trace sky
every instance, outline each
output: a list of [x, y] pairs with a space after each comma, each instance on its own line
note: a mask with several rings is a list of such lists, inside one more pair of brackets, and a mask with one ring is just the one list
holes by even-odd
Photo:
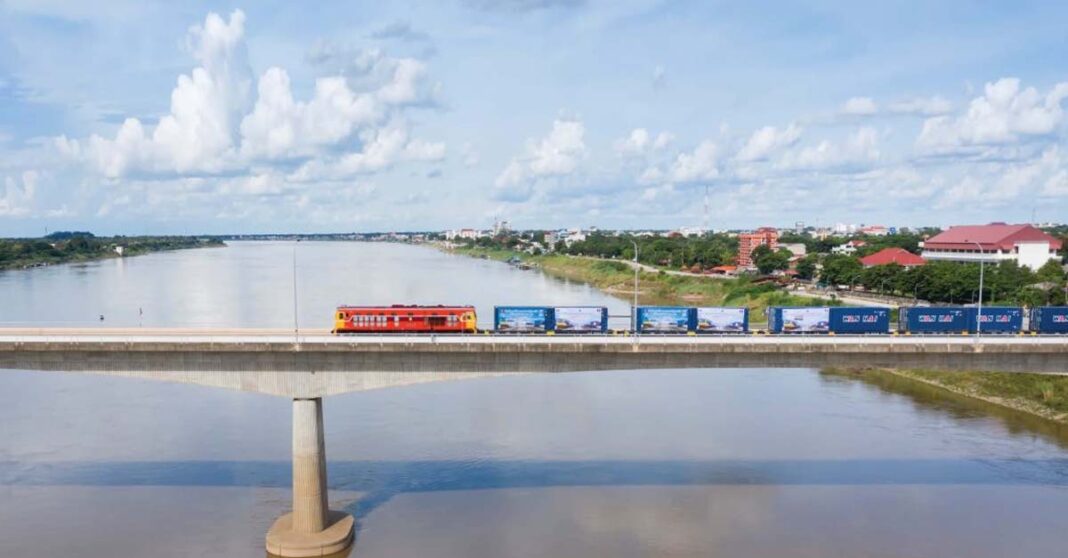
[[602, 0], [441, 0], [430, 2], [197, 2], [0, 0], [0, 236], [38, 236], [54, 230], [89, 230], [99, 234], [158, 234], [391, 231], [487, 228], [499, 217], [517, 228], [753, 228], [763, 225], [859, 223], [904, 226], [1068, 220], [1068, 26], [1068, 2], [970, 0], [871, 2], [816, 0], [768, 2]]

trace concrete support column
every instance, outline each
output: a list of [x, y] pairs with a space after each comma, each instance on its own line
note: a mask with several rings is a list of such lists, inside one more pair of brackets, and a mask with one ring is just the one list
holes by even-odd
[[315, 399], [294, 399], [293, 404], [293, 456], [293, 476], [292, 480], [293, 500], [293, 530], [302, 533], [317, 533], [325, 528], [328, 515], [326, 477], [325, 444], [323, 430], [322, 399]]
[[278, 519], [268, 531], [266, 538], [267, 552], [273, 555], [287, 557], [302, 557], [321, 556], [342, 551], [352, 544], [355, 521], [352, 516], [342, 512], [328, 510], [328, 498], [322, 399], [293, 399], [292, 457], [293, 461], [293, 512]]

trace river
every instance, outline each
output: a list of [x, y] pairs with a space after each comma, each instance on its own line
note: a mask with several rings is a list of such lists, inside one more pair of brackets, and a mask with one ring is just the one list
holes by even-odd
[[[331, 397], [324, 402], [332, 506], [357, 513], [356, 557], [493, 557], [984, 557], [1064, 555], [1068, 520], [1068, 439], [1062, 429], [920, 388], [875, 384], [801, 370], [632, 371], [518, 376], [423, 385]], [[70, 374], [4, 371], [0, 378], [0, 557], [263, 557], [263, 536], [271, 521], [289, 509], [290, 403], [285, 399], [193, 386]], [[387, 244], [302, 242], [290, 243], [231, 243], [228, 247], [153, 254], [135, 258], [0, 273], [0, 325], [292, 327], [294, 254], [300, 328], [329, 328], [332, 308], [339, 303], [475, 303], [485, 326], [494, 304], [604, 304], [616, 315], [627, 315], [628, 304], [588, 288], [488, 261], [451, 256], [423, 247]]]

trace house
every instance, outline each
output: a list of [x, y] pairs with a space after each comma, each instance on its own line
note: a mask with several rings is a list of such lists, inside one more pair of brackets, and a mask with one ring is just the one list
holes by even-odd
[[906, 268], [918, 267], [923, 265], [927, 262], [921, 257], [901, 248], [893, 247], [895, 248], [888, 248], [859, 259], [861, 263], [864, 267], [870, 267], [882, 265], [896, 264]]
[[998, 263], [1004, 261], [1013, 261], [1020, 265], [1036, 270], [1049, 261], [1059, 259], [1057, 252], [1062, 248], [1062, 241], [1029, 224], [1020, 224], [992, 223], [987, 225], [977, 225], [955, 226], [934, 236], [922, 243], [922, 258], [931, 261], [945, 261]]
[[866, 245], [866, 241], [856, 240], [850, 240], [843, 244], [832, 248], [830, 253], [838, 255], [852, 255], [856, 253], [857, 249]]

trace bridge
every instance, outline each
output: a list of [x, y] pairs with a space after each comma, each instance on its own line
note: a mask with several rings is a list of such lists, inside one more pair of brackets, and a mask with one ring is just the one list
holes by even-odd
[[353, 539], [354, 518], [328, 509], [322, 399], [330, 395], [420, 383], [513, 374], [644, 369], [882, 367], [1068, 374], [1068, 337], [1028, 336], [778, 336], [756, 335], [713, 336], [601, 335], [594, 336], [458, 335], [389, 335], [333, 336], [326, 331], [137, 329], [0, 329], [0, 369], [55, 371], [120, 376], [221, 387], [285, 397], [293, 399], [293, 511], [277, 520], [266, 535], [267, 551], [279, 556], [319, 556], [345, 550]]

